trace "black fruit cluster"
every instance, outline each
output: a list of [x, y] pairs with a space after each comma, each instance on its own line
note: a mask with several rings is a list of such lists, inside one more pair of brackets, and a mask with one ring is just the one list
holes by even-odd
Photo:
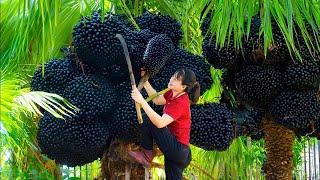
[[232, 35], [230, 41], [226, 41], [224, 47], [219, 47], [218, 43], [217, 45], [215, 39], [216, 38], [209, 35], [204, 39], [203, 46], [203, 55], [208, 61], [211, 64], [216, 68], [220, 69], [225, 68], [235, 68], [233, 67], [237, 64], [238, 58], [238, 54], [234, 46], [233, 40], [233, 36]]
[[234, 115], [233, 115], [232, 111], [227, 108], [224, 104], [209, 103], [205, 104], [193, 105], [191, 108], [192, 122], [190, 142], [194, 145], [206, 150], [212, 150], [223, 151], [227, 149], [230, 145], [233, 139], [233, 127], [232, 123]]
[[[320, 54], [318, 51], [312, 52], [308, 49], [299, 27], [294, 23], [295, 33], [293, 37], [302, 59], [300, 59], [290, 54], [283, 34], [276, 21], [272, 20], [272, 28], [273, 40], [267, 51], [265, 56], [264, 51], [264, 37], [261, 30], [261, 18], [257, 15], [246, 19], [245, 26], [247, 29], [250, 24], [249, 33], [242, 38], [243, 43], [241, 48], [234, 50], [233, 34], [225, 40], [228, 42], [230, 38], [230, 43], [223, 47], [217, 46], [215, 42], [215, 34], [210, 34], [209, 25], [211, 13], [204, 20], [202, 26], [203, 35], [205, 35], [203, 47], [203, 54], [212, 65], [223, 70], [222, 83], [224, 90], [221, 101], [233, 107], [243, 121], [239, 122], [237, 126], [238, 135], [244, 134], [252, 137], [251, 132], [253, 127], [259, 129], [260, 116], [251, 112], [247, 112], [243, 114], [241, 107], [245, 106], [257, 110], [262, 111], [264, 115], [270, 114], [273, 115], [277, 122], [284, 125], [293, 130], [299, 135], [303, 135], [317, 136], [317, 130], [319, 126], [318, 114], [319, 98], [317, 99], [315, 94], [319, 91], [320, 79]], [[310, 35], [310, 43], [315, 42], [315, 34], [311, 28], [307, 23], [306, 28]], [[263, 136], [258, 130], [257, 139]]]
[[317, 88], [320, 84], [320, 66], [314, 61], [309, 61], [311, 62], [307, 62], [289, 65], [286, 69], [284, 73], [284, 81], [289, 89], [295, 90], [299, 90], [312, 89]]
[[182, 49], [178, 48], [170, 58], [162, 69], [154, 78], [150, 80], [150, 82], [157, 90], [161, 90], [168, 87], [167, 86], [170, 78], [178, 69], [182, 68], [186, 68], [192, 70], [196, 75], [197, 80], [200, 84], [201, 88], [201, 93], [202, 93], [208, 89], [209, 89], [213, 81], [212, 80], [210, 72], [210, 66], [205, 60], [203, 57], [190, 53]]
[[316, 90], [307, 90], [303, 91], [283, 91], [271, 104], [269, 108], [269, 112], [273, 114], [273, 115], [277, 117], [277, 122], [297, 132], [301, 130], [306, 131], [308, 128], [310, 134], [313, 131], [318, 123], [320, 116], [320, 105], [319, 92]]
[[107, 14], [102, 21], [101, 13], [93, 12], [92, 18], [88, 17], [83, 17], [79, 23], [74, 27], [73, 36], [73, 40], [74, 46], [80, 60], [87, 64], [94, 66], [98, 68], [103, 67], [107, 67], [110, 65], [115, 64], [117, 60], [121, 59], [123, 56], [122, 48], [120, 42], [115, 36], [117, 33], [124, 34], [126, 33], [125, 23], [121, 22], [116, 15]]
[[180, 40], [181, 40], [183, 35], [181, 27], [181, 23], [170, 17], [170, 16], [158, 14], [153, 14], [147, 11], [141, 16], [137, 17], [137, 21], [140, 28], [143, 29], [148, 29], [153, 32], [161, 34], [166, 34], [171, 38], [174, 45], [178, 47]]
[[85, 119], [74, 119], [74, 117], [69, 117], [64, 120], [55, 118], [51, 114], [46, 114], [39, 120], [39, 129], [37, 133], [37, 137], [39, 146], [42, 152], [50, 158], [55, 159], [57, 163], [64, 164], [70, 166], [74, 166], [83, 165], [92, 162], [98, 158], [102, 157], [103, 152], [110, 142], [111, 134], [109, 128], [104, 120], [96, 118], [95, 120], [89, 121]]
[[237, 95], [238, 95], [240, 100], [249, 105], [254, 106], [260, 107], [264, 107], [274, 98], [281, 92], [283, 86], [282, 77], [280, 72], [273, 68], [266, 68], [258, 66], [246, 66], [236, 75], [235, 79], [235, 83], [237, 91]]
[[175, 48], [170, 38], [165, 34], [159, 34], [150, 39], [146, 48], [142, 62], [143, 62], [143, 66], [149, 76], [152, 77], [160, 71], [160, 70], [165, 64], [170, 57], [174, 52]]
[[77, 114], [77, 116], [82, 116], [87, 119], [103, 116], [107, 116], [112, 110], [115, 106], [117, 99], [115, 95], [115, 90], [109, 81], [105, 77], [98, 75], [82, 75], [67, 83], [63, 95], [67, 100], [81, 110]]
[[44, 69], [44, 77], [42, 74], [42, 67], [38, 67], [38, 68], [35, 72], [33, 77], [31, 81], [31, 90], [34, 91], [42, 91], [59, 94], [62, 94], [67, 82], [73, 80], [78, 73], [77, 69], [75, 67], [75, 62], [69, 59], [65, 60], [54, 59], [49, 62], [50, 63], [45, 64]]
[[257, 109], [246, 107], [239, 107], [235, 112], [236, 121], [235, 122], [235, 136], [248, 136], [252, 138], [254, 140], [258, 140], [262, 138], [263, 138], [263, 133], [261, 129], [261, 125], [263, 114], [259, 109]]

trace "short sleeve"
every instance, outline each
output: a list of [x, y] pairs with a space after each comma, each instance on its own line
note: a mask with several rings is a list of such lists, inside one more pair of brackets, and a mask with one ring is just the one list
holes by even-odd
[[179, 119], [182, 115], [183, 113], [183, 109], [185, 108], [180, 107], [183, 105], [177, 102], [170, 102], [165, 105], [165, 109], [164, 114], [166, 114], [173, 118], [175, 120]]

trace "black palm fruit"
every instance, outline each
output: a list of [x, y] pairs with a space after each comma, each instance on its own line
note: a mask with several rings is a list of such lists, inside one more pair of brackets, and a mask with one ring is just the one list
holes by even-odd
[[233, 40], [233, 36], [230, 36], [230, 42], [226, 41], [224, 47], [220, 47], [216, 42], [214, 38], [209, 35], [204, 39], [203, 46], [203, 54], [211, 65], [218, 69], [225, 68], [234, 68], [237, 63], [238, 59], [239, 59], [237, 50], [235, 49]]
[[165, 34], [161, 34], [153, 37], [149, 42], [145, 51], [143, 59], [143, 67], [146, 71], [146, 74], [150, 77], [152, 77], [160, 71], [160, 70], [165, 64], [170, 57], [174, 52], [175, 49], [170, 38], [166, 35]]
[[245, 66], [236, 76], [236, 81], [235, 79], [236, 89], [237, 93], [240, 100], [245, 104], [252, 105], [250, 106], [264, 107], [280, 93], [282, 89], [283, 85], [281, 73], [277, 70], [271, 67], [266, 68], [258, 66]]
[[269, 108], [269, 112], [276, 117], [277, 122], [297, 132], [302, 130], [309, 133], [312, 132], [319, 120], [320, 116], [320, 105], [319, 92], [316, 90], [307, 90], [305, 91], [285, 91], [280, 94], [271, 104]]
[[122, 47], [119, 40], [115, 36], [119, 33], [125, 38], [130, 50], [130, 46], [136, 43], [128, 36], [132, 30], [129, 28], [127, 28], [127, 22], [125, 22], [118, 15], [106, 14], [103, 20], [101, 14], [97, 12], [93, 12], [92, 18], [86, 17], [82, 18], [80, 22], [74, 27], [73, 34], [73, 43], [77, 54], [79, 59], [84, 63], [90, 66], [103, 69], [113, 65], [114, 64], [125, 64], [125, 58]]
[[261, 18], [257, 15], [252, 18], [250, 24], [250, 31], [248, 35], [244, 37], [244, 41], [242, 51], [244, 63], [245, 62], [249, 65], [287, 65], [291, 60], [290, 54], [283, 35], [281, 31], [275, 21], [272, 21], [272, 29], [273, 41], [269, 47], [265, 57], [264, 50], [264, 39], [263, 34], [260, 34], [261, 22]]
[[42, 153], [47, 155], [51, 159], [55, 160], [57, 163], [70, 166], [78, 166], [86, 164], [92, 162], [97, 159], [102, 157], [103, 152], [108, 146], [110, 142], [111, 134], [108, 126], [104, 120], [98, 117], [93, 121], [87, 121], [83, 119], [78, 119], [78, 117], [68, 117], [64, 120], [55, 118], [51, 115], [45, 112], [45, 115], [40, 119], [38, 132], [37, 133], [37, 137], [38, 143]]
[[112, 110], [115, 106], [117, 99], [114, 88], [111, 84], [105, 77], [97, 75], [82, 75], [77, 78], [67, 83], [64, 92], [64, 97], [81, 110], [77, 114], [77, 116], [82, 117], [86, 119], [94, 119], [97, 117], [102, 117], [107, 116]]
[[211, 87], [213, 81], [211, 76], [210, 69], [210, 64], [207, 63], [203, 57], [196, 55], [193, 54], [182, 49], [177, 49], [174, 53], [170, 58], [166, 64], [158, 74], [153, 77], [150, 81], [150, 82], [158, 91], [167, 88], [168, 83], [170, 78], [178, 69], [182, 68], [186, 68], [191, 70], [195, 73], [197, 80], [200, 84], [201, 88], [200, 89], [202, 94], [204, 92]]
[[191, 128], [190, 143], [196, 146], [206, 150], [212, 150], [223, 151], [227, 149], [230, 145], [233, 139], [233, 128], [232, 123], [233, 119], [233, 115], [232, 111], [227, 108], [224, 104], [209, 103], [196, 105], [191, 106], [192, 125]]
[[124, 82], [117, 86], [118, 92], [118, 100], [117, 104], [118, 108], [115, 108], [112, 114], [112, 119], [114, 120], [110, 123], [114, 137], [125, 142], [139, 142], [141, 133], [139, 129], [139, 125], [136, 111], [134, 101], [131, 97], [131, 86], [130, 82]]
[[137, 17], [137, 21], [140, 28], [143, 29], [148, 29], [153, 32], [161, 34], [167, 34], [171, 39], [173, 43], [176, 47], [179, 45], [179, 42], [182, 38], [183, 33], [182, 32], [181, 25], [182, 24], [177, 21], [169, 16], [165, 15], [158, 14], [153, 14], [147, 11], [141, 16]]
[[33, 78], [32, 76], [31, 85], [31, 90], [34, 91], [43, 91], [51, 93], [55, 93], [61, 95], [62, 95], [64, 89], [66, 85], [66, 83], [74, 79], [79, 73], [76, 67], [75, 62], [69, 59], [65, 60], [64, 59], [60, 60], [56, 59], [54, 59], [45, 64], [44, 69], [44, 76], [42, 76], [42, 67], [39, 67], [35, 72]]
[[317, 62], [311, 61], [310, 62], [306, 61], [305, 62], [297, 64], [292, 64], [286, 67], [286, 69], [284, 73], [284, 82], [286, 83], [287, 87], [293, 90], [313, 89], [319, 86], [320, 84], [320, 64], [317, 64]]
[[238, 136], [248, 136], [252, 138], [254, 140], [258, 140], [262, 138], [263, 138], [263, 133], [261, 129], [261, 125], [262, 117], [263, 115], [261, 111], [257, 109], [249, 107], [241, 107], [237, 109], [236, 109], [235, 113], [236, 121], [236, 130], [235, 135]]

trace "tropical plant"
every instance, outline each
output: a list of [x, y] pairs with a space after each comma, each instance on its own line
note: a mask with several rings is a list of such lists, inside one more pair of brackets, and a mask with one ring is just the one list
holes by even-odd
[[[68, 4], [68, 10], [58, 11], [54, 11], [65, 15], [64, 17], [51, 15], [51, 8], [53, 4], [39, 3], [35, 1], [1, 1], [0, 7], [2, 14], [0, 21], [1, 27], [0, 31], [2, 42], [0, 49], [0, 62], [1, 78], [0, 89], [1, 99], [0, 140], [1, 144], [0, 159], [1, 179], [6, 178], [24, 177], [26, 178], [31, 177], [43, 179], [52, 178], [59, 175], [58, 168], [54, 161], [48, 159], [41, 155], [37, 147], [36, 138], [37, 122], [38, 118], [41, 113], [39, 107], [50, 112], [60, 119], [63, 115], [70, 114], [75, 107], [71, 105], [61, 97], [53, 94], [42, 92], [30, 92], [29, 84], [30, 76], [38, 64], [45, 62], [47, 58], [57, 54], [61, 46], [66, 43], [72, 28], [69, 24], [73, 18], [75, 22], [79, 17], [79, 12], [80, 4]], [[55, 3], [56, 10], [61, 9], [61, 4]], [[58, 33], [60, 38], [53, 41], [52, 40]], [[68, 14], [73, 9], [77, 14]], [[12, 29], [16, 29], [15, 33], [12, 33]], [[38, 38], [40, 33], [42, 38]]]
[[[57, 96], [40, 92], [29, 92], [28, 83], [37, 65], [46, 63], [50, 58], [61, 56], [60, 48], [72, 42], [71, 35], [72, 29], [82, 15], [88, 15], [93, 10], [112, 11], [126, 14], [134, 23], [134, 17], [141, 15], [144, 9], [155, 11], [167, 14], [181, 22], [184, 35], [180, 46], [196, 54], [202, 54], [202, 39], [200, 26], [207, 14], [211, 13], [209, 33], [217, 39], [217, 44], [222, 46], [230, 41], [233, 33], [235, 47], [240, 48], [244, 38], [249, 34], [251, 18], [255, 15], [260, 15], [262, 21], [259, 35], [265, 38], [263, 51], [265, 55], [273, 41], [272, 20], [275, 20], [276, 24], [280, 28], [290, 53], [299, 57], [299, 46], [294, 40], [295, 31], [301, 31], [304, 39], [310, 52], [320, 51], [319, 41], [320, 15], [320, 4], [318, 0], [278, 1], [274, 0], [256, 1], [237, 1], [181, 0], [177, 1], [159, 0], [147, 0], [91, 1], [87, 0], [75, 1], [66, 1], [62, 0], [54, 1], [11, 1], [5, 0], [0, 2], [0, 37], [2, 41], [0, 48], [1, 84], [0, 157], [0, 177], [4, 175], [15, 176], [28, 176], [32, 171], [42, 172], [43, 167], [50, 169], [47, 173], [35, 175], [41, 177], [52, 177], [56, 168], [54, 163], [43, 158], [38, 152], [35, 141], [36, 125], [37, 120], [33, 117], [40, 112], [35, 107], [39, 105], [55, 114], [49, 102], [61, 104], [56, 101]], [[264, 154], [260, 142], [246, 148], [247, 140], [237, 138], [228, 151], [222, 153], [212, 152], [205, 152], [196, 148], [193, 148], [195, 162], [193, 164], [209, 171], [205, 171], [217, 178], [223, 176], [216, 171], [225, 168], [224, 174], [229, 174], [247, 175], [250, 167], [257, 165], [259, 167], [251, 170], [256, 173], [260, 172], [261, 159]], [[220, 100], [221, 87], [218, 83], [222, 72], [212, 69], [212, 73], [216, 83], [212, 86], [211, 90], [205, 93], [202, 100], [215, 101]], [[228, 163], [234, 160], [241, 166], [248, 167], [247, 169], [237, 173], [233, 164]], [[255, 156], [248, 156], [247, 152], [255, 152]], [[241, 163], [240, 158], [246, 158], [246, 163]], [[295, 154], [302, 152], [300, 147]], [[14, 169], [11, 172], [2, 170]], [[279, 144], [285, 144], [288, 142], [284, 141]], [[243, 154], [237, 152], [242, 149]], [[216, 165], [219, 161], [223, 165]], [[27, 164], [32, 164], [25, 169]], [[193, 170], [191, 166], [188, 172]]]
[[[46, 177], [53, 177], [56, 165], [53, 161], [43, 158], [37, 146], [35, 138], [37, 126], [37, 116], [42, 115], [39, 107], [49, 112], [59, 118], [63, 118], [63, 115], [69, 115], [76, 114], [72, 111], [77, 109], [67, 101], [58, 95], [42, 92], [30, 92], [29, 88], [24, 88], [26, 81], [18, 74], [13, 72], [12, 67], [1, 67], [0, 83], [1, 95], [1, 102], [0, 106], [1, 110], [0, 127], [1, 140], [0, 167], [4, 177]], [[45, 171], [41, 169], [49, 169]]]

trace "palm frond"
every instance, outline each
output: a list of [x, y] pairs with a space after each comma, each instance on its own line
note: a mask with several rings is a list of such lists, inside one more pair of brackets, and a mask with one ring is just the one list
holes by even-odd
[[[231, 177], [237, 177], [237, 179], [246, 179], [250, 178], [255, 179], [264, 179], [260, 173], [260, 169], [264, 158], [263, 146], [260, 141], [251, 145], [246, 144], [247, 140], [243, 138], [237, 138], [231, 145], [229, 149], [223, 152], [209, 151], [205, 151], [199, 148], [193, 146], [192, 149], [193, 156], [198, 158], [193, 158], [192, 163], [205, 171], [205, 173], [197, 171], [192, 171], [200, 179], [228, 179]], [[208, 178], [207, 174], [211, 174], [211, 178]], [[187, 167], [192, 169], [192, 166]]]
[[[272, 29], [273, 29], [275, 25], [279, 28], [286, 43], [288, 49], [291, 54], [301, 58], [298, 46], [299, 46], [298, 42], [294, 40], [294, 28], [303, 34], [303, 38], [310, 52], [320, 52], [319, 40], [319, 13], [320, 9], [319, 5], [319, 1], [301, 0], [289, 1], [268, 0], [258, 1], [235, 1], [231, 0], [223, 1], [218, 0], [211, 3], [203, 9], [203, 16], [206, 16], [210, 12], [212, 12], [211, 18], [210, 29], [211, 34], [216, 37], [216, 43], [220, 46], [224, 46], [225, 42], [230, 40], [232, 34], [234, 35], [235, 47], [239, 49], [242, 45], [242, 40], [245, 34], [249, 36], [251, 18], [257, 14], [261, 17], [261, 22], [260, 33], [264, 40], [264, 50], [265, 54], [274, 42]], [[305, 28], [308, 24], [309, 29]], [[271, 23], [276, 22], [276, 25]], [[245, 23], [246, 20], [249, 23]]]
[[[43, 64], [49, 60], [47, 59], [60, 55], [60, 48], [65, 45], [71, 43], [71, 33], [74, 26], [82, 15], [86, 15], [90, 14], [92, 10], [99, 8], [100, 3], [96, 1], [74, 1], [62, 2], [61, 0], [55, 1], [37, 2], [29, 2], [29, 0], [22, 1], [6, 1], [2, 2], [1, 7], [2, 16], [0, 22], [6, 25], [6, 26], [1, 27], [1, 39], [5, 42], [0, 45], [1, 63], [6, 64], [18, 64], [17, 68], [23, 70], [25, 66], [32, 70], [30, 67], [38, 64]], [[16, 29], [15, 33], [12, 33], [12, 29]], [[53, 11], [50, 9], [54, 7]], [[11, 16], [13, 12], [15, 15]]]
[[222, 88], [221, 81], [222, 71], [218, 69], [214, 69], [212, 66], [210, 69], [212, 80], [213, 78], [213, 82], [210, 89], [209, 89], [200, 96], [198, 103], [201, 104], [207, 102], [219, 102], [221, 98], [221, 94], [223, 90]]
[[58, 118], [62, 118], [63, 120], [63, 115], [67, 116], [74, 115], [79, 109], [72, 105], [72, 104], [62, 97], [56, 94], [49, 93], [40, 91], [33, 91], [31, 92], [23, 93], [15, 99], [16, 102], [23, 107], [25, 107], [25, 112], [30, 112], [34, 114], [43, 115], [40, 111], [37, 105], [41, 107], [53, 115]]
[[[118, 4], [117, 4], [121, 9], [127, 16], [130, 21], [134, 25], [137, 30], [141, 30], [140, 29], [134, 18], [136, 16], [141, 15], [142, 11], [141, 12], [139, 11], [140, 7], [136, 7], [133, 5], [129, 6], [124, 2], [126, 1], [122, 0], [118, 2], [120, 3]], [[137, 4], [140, 5], [142, 4]]]
[[[24, 168], [33, 166], [39, 169], [46, 167], [40, 165], [42, 164], [40, 156], [36, 156], [39, 152], [35, 141], [36, 131], [36, 120], [35, 115], [42, 114], [38, 107], [39, 106], [51, 113], [59, 118], [63, 118], [63, 115], [72, 115], [77, 108], [72, 105], [63, 98], [57, 95], [43, 92], [28, 92], [29, 88], [20, 88], [25, 84], [25, 80], [21, 78], [20, 74], [13, 72], [16, 68], [13, 66], [0, 67], [0, 109], [1, 113], [0, 120], [0, 142], [3, 146], [1, 144], [0, 159], [0, 167], [1, 169], [10, 162], [10, 169], [14, 168], [19, 172], [30, 171]], [[26, 165], [26, 158], [30, 158], [27, 162], [32, 164]]]

